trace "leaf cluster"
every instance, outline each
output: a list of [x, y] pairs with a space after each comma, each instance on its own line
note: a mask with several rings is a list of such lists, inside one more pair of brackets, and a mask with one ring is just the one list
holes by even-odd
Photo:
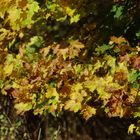
[[[43, 5], [34, 0], [15, 0], [8, 2], [7, 0], [3, 0], [0, 4], [0, 16], [1, 20], [0, 35], [0, 93], [10, 97], [11, 95], [14, 100], [14, 104], [18, 114], [22, 114], [30, 110], [33, 110], [34, 114], [45, 114], [50, 113], [55, 116], [62, 114], [66, 110], [81, 114], [86, 120], [98, 113], [104, 113], [109, 117], [140, 117], [139, 109], [140, 95], [139, 89], [140, 77], [140, 67], [139, 44], [135, 47], [131, 47], [128, 41], [122, 36], [118, 37], [114, 36], [110, 37], [109, 42], [102, 45], [97, 45], [96, 48], [89, 48], [90, 40], [92, 42], [91, 35], [85, 37], [85, 31], [91, 31], [96, 29], [96, 23], [92, 24], [87, 22], [82, 27], [79, 34], [76, 28], [80, 26], [84, 18], [90, 15], [96, 16], [98, 9], [98, 4], [90, 2], [93, 8], [91, 8], [87, 3], [82, 0], [78, 2], [73, 1], [55, 0], [46, 0]], [[123, 7], [114, 5], [111, 12], [115, 13], [112, 18], [123, 19]], [[59, 25], [65, 25], [70, 27], [68, 30], [70, 34], [63, 33], [63, 29]], [[55, 38], [61, 38], [61, 41], [56, 41]], [[71, 31], [72, 26], [77, 27]], [[54, 38], [49, 34], [53, 32]], [[131, 125], [130, 129], [136, 128], [132, 125]], [[139, 32], [135, 35], [139, 38]], [[93, 51], [90, 55], [89, 51]], [[133, 130], [129, 130], [130, 134]], [[86, 11], [88, 6], [90, 8]], [[102, 27], [98, 25], [100, 29]]]

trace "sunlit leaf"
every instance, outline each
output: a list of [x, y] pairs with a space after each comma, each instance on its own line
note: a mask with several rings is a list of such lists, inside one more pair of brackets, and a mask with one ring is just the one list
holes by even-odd
[[140, 112], [134, 112], [134, 116], [135, 118], [140, 117]]
[[64, 107], [67, 111], [69, 109], [71, 111], [75, 112], [75, 113], [79, 111], [81, 109], [81, 105], [78, 101], [76, 104], [76, 101], [72, 100], [68, 100], [70, 101], [67, 101]]
[[119, 37], [112, 36], [110, 39], [113, 43], [119, 44], [126, 43], [127, 42], [125, 38], [121, 36]]
[[10, 8], [8, 11], [9, 14], [8, 19], [9, 21], [10, 19], [10, 23], [13, 29], [18, 30], [19, 30], [20, 27], [17, 26], [19, 26], [17, 22], [17, 20], [21, 19], [20, 18], [21, 10], [16, 8], [17, 7], [12, 7], [14, 8]]
[[31, 103], [27, 103], [19, 102], [21, 103], [16, 103], [14, 107], [17, 109], [17, 114], [21, 114], [32, 109], [32, 104]]
[[24, 27], [29, 25], [35, 22], [34, 21], [32, 18], [35, 13], [38, 12], [39, 8], [39, 6], [38, 2], [31, 0], [29, 4], [28, 5], [27, 18], [26, 19], [22, 21], [22, 26]]
[[114, 14], [114, 18], [120, 18], [123, 12], [123, 7], [121, 6], [114, 5], [111, 11], [112, 12], [116, 13]]
[[133, 134], [134, 130], [136, 127], [134, 124], [131, 124], [128, 129], [128, 134]]
[[135, 70], [133, 70], [129, 72], [128, 77], [128, 81], [131, 83], [135, 82], [140, 75], [140, 73]]
[[84, 108], [82, 112], [84, 119], [88, 120], [89, 118], [96, 114], [96, 109], [94, 107], [86, 106], [85, 109]]
[[70, 18], [70, 22], [71, 24], [74, 23], [78, 22], [80, 19], [80, 14], [78, 14], [74, 15], [74, 16]]
[[8, 76], [12, 74], [13, 68], [14, 67], [13, 63], [11, 64], [8, 65], [8, 63], [4, 68], [4, 74]]

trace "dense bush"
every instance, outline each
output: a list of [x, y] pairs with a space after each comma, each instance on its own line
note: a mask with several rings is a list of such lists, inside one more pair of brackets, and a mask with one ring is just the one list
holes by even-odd
[[[85, 0], [76, 1], [72, 0], [46, 0], [42, 1], [28, 0], [4, 0], [0, 2], [0, 60], [0, 84], [1, 94], [11, 97], [14, 102], [14, 106], [17, 110], [17, 114], [23, 114], [29, 110], [33, 110], [34, 114], [47, 114], [49, 113], [55, 116], [59, 116], [66, 110], [81, 114], [86, 120], [94, 115], [102, 113], [110, 117], [140, 117], [139, 107], [140, 101], [140, 94], [139, 89], [140, 79], [140, 59], [139, 54], [140, 50], [139, 43], [140, 36], [139, 19], [139, 2], [134, 0], [103, 0], [99, 1]], [[131, 124], [127, 132], [132, 133], [134, 128], [138, 134], [140, 129], [137, 125]]]

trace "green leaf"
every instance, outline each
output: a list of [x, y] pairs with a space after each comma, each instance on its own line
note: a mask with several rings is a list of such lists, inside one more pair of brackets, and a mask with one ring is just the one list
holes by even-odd
[[128, 82], [132, 83], [135, 82], [140, 75], [140, 73], [135, 70], [133, 70], [129, 72], [128, 77]]
[[57, 21], [61, 21], [61, 22], [66, 20], [67, 18], [67, 16], [64, 16], [56, 19]]
[[14, 58], [12, 54], [8, 54], [6, 58], [6, 63], [11, 64], [9, 63], [13, 63]]
[[33, 59], [33, 55], [38, 49], [42, 47], [43, 43], [43, 38], [40, 36], [35, 36], [31, 38], [29, 43], [28, 43], [26, 47], [25, 52], [31, 61]]
[[2, 89], [4, 85], [3, 82], [3, 80], [0, 80], [0, 89]]
[[31, 38], [30, 41], [27, 46], [30, 47], [28, 46], [33, 46], [34, 45], [38, 48], [42, 47], [43, 42], [44, 42], [42, 37], [40, 36], [35, 36]]
[[136, 33], [136, 37], [140, 39], [140, 30]]
[[35, 13], [38, 12], [39, 8], [40, 9], [38, 2], [34, 1], [31, 0], [29, 4], [28, 3], [28, 8], [29, 10], [27, 12], [27, 18], [26, 19], [22, 21], [22, 26], [24, 26], [22, 27], [27, 26], [31, 24], [35, 22], [34, 21], [32, 18]]
[[116, 12], [117, 8], [117, 5], [113, 5], [111, 12]]
[[74, 23], [78, 22], [80, 19], [80, 14], [77, 14], [75, 15], [70, 18], [70, 22], [71, 24]]
[[47, 1], [45, 5], [46, 5], [47, 9], [48, 9], [53, 12], [55, 12], [55, 11], [58, 6], [57, 4], [49, 1]]
[[39, 8], [39, 3], [33, 0], [32, 3], [31, 1], [28, 7], [29, 11], [35, 13], [33, 12], [38, 12], [38, 11], [40, 7]]
[[140, 112], [134, 112], [134, 118], [138, 118], [137, 117], [139, 118], [140, 116]]
[[133, 85], [134, 88], [139, 89], [139, 83], [138, 82], [134, 82]]
[[114, 5], [112, 8], [111, 12], [115, 13], [114, 16], [114, 18], [121, 18], [123, 11], [124, 7], [123, 9], [123, 6]]
[[80, 74], [81, 70], [82, 72], [82, 68], [81, 64], [77, 64], [79, 65], [74, 65], [74, 67], [73, 67], [76, 73], [76, 74]]
[[115, 16], [114, 14], [114, 18], [120, 18], [122, 14], [123, 8], [122, 6], [119, 6], [116, 11]]
[[106, 52], [106, 51], [111, 49], [115, 46], [113, 45], [109, 45], [103, 44], [103, 45], [96, 48], [95, 50], [98, 54], [102, 54]]
[[36, 49], [33, 47], [28, 46], [26, 49], [26, 54], [31, 54], [35, 53]]

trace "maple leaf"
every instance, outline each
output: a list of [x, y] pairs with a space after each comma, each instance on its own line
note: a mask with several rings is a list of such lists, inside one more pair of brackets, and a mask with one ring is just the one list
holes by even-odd
[[77, 40], [72, 41], [70, 42], [69, 51], [69, 56], [70, 60], [72, 58], [74, 58], [79, 55], [79, 54], [82, 48], [83, 49], [85, 47], [84, 44], [83, 44]]
[[131, 57], [129, 63], [130, 61], [130, 64], [133, 68], [138, 69], [140, 68], [140, 57]]
[[3, 18], [4, 18], [5, 14], [7, 11], [8, 10], [14, 5], [15, 5], [16, 1], [17, 0], [4, 0], [0, 1], [0, 17]]
[[131, 88], [130, 93], [130, 94], [127, 99], [126, 101], [129, 105], [130, 104], [134, 103], [136, 98], [138, 94], [138, 92], [135, 88]]
[[45, 93], [46, 97], [46, 98], [50, 98], [54, 97], [56, 101], [57, 100], [58, 102], [59, 98], [59, 95], [56, 90], [56, 88], [49, 86], [47, 88], [47, 92]]
[[9, 9], [7, 10], [9, 11], [7, 11], [9, 15], [8, 16], [8, 20], [10, 20], [10, 24], [12, 28], [12, 29], [17, 30], [21, 29], [20, 28], [20, 26], [17, 22], [18, 19], [20, 19], [21, 10], [19, 9], [15, 6]]
[[5, 38], [10, 32], [10, 31], [4, 28], [0, 28], [0, 41], [3, 41]]
[[140, 73], [139, 72], [135, 70], [131, 70], [128, 75], [128, 82], [132, 83], [135, 82], [140, 75]]
[[21, 9], [25, 9], [27, 6], [27, 0], [20, 0], [18, 1], [18, 5]]
[[134, 118], [138, 118], [137, 117], [139, 118], [140, 116], [140, 112], [134, 112]]
[[80, 19], [80, 14], [78, 14], [74, 15], [72, 18], [71, 16], [70, 22], [71, 24], [75, 22], [78, 22]]
[[14, 67], [14, 62], [13, 64], [14, 59], [12, 54], [8, 54], [6, 57], [6, 59], [4, 69], [4, 74], [8, 76], [11, 75]]
[[134, 124], [131, 124], [128, 129], [128, 134], [132, 134], [134, 130], [136, 127]]
[[123, 56], [120, 56], [119, 60], [120, 58], [120, 62], [125, 62], [123, 61], [129, 62], [130, 60], [130, 56], [129, 58], [128, 54], [127, 54]]
[[51, 48], [51, 46], [46, 46], [48, 47], [45, 47], [41, 49], [40, 48], [40, 53], [44, 55], [43, 56], [45, 59], [46, 57], [49, 53]]
[[125, 83], [127, 80], [127, 73], [122, 70], [118, 71], [117, 71], [114, 76], [114, 81], [117, 81], [120, 85], [125, 84]]
[[118, 37], [112, 36], [110, 39], [110, 41], [116, 44], [118, 44], [127, 43], [126, 39], [123, 37], [122, 36]]
[[104, 59], [107, 61], [107, 65], [111, 68], [110, 71], [111, 74], [114, 74], [116, 70], [116, 58], [113, 57], [109, 55], [105, 55]]
[[86, 81], [83, 83], [85, 88], [88, 88], [90, 92], [93, 92], [97, 87], [95, 83], [95, 82], [94, 78], [93, 80]]
[[8, 76], [12, 74], [13, 68], [14, 67], [13, 63], [11, 64], [7, 64], [4, 68], [4, 74]]
[[69, 100], [67, 101], [66, 102], [64, 107], [67, 111], [69, 108], [70, 111], [74, 111], [75, 113], [79, 111], [81, 108], [81, 103], [77, 102], [74, 100]]
[[65, 9], [67, 14], [71, 17], [74, 15], [75, 9], [71, 9], [70, 7], [66, 7]]
[[27, 16], [27, 18], [23, 20], [22, 21], [21, 23], [23, 27], [28, 26], [33, 23], [34, 23], [34, 20], [32, 20], [33, 15], [37, 12], [38, 12], [39, 8], [40, 8], [38, 2], [34, 1], [35, 0], [30, 0], [30, 1], [27, 6], [28, 7], [28, 11], [26, 12]]
[[27, 103], [19, 102], [21, 103], [17, 103], [13, 106], [17, 109], [17, 112], [15, 113], [20, 114], [22, 115], [23, 113], [32, 109], [32, 104], [31, 103]]
[[111, 50], [114, 46], [112, 45], [108, 45], [104, 44], [101, 46], [99, 46], [95, 49], [98, 54], [104, 54], [107, 50]]
[[83, 118], [87, 120], [91, 117], [96, 114], [96, 108], [88, 106], [84, 106], [86, 107], [82, 108], [82, 112]]

